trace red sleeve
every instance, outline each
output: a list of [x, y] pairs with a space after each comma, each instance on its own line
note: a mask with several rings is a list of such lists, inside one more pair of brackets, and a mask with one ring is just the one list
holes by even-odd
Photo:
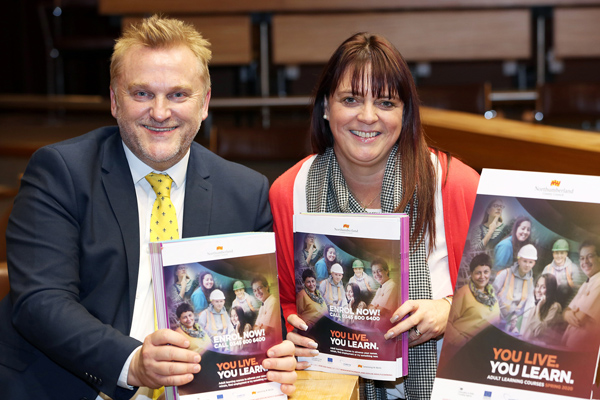
[[479, 174], [474, 170], [456, 158], [451, 158], [448, 166], [446, 153], [438, 153], [440, 163], [442, 167], [442, 195], [444, 219], [444, 224], [448, 254], [449, 267], [452, 287], [455, 287], [456, 283], [457, 275], [467, 235], [476, 195], [477, 188], [479, 181]]
[[287, 321], [288, 315], [296, 313], [296, 303], [294, 261], [293, 228], [293, 190], [295, 179], [302, 165], [308, 158], [301, 161], [287, 171], [274, 182], [270, 190], [269, 197], [274, 222], [273, 227], [276, 240], [277, 263], [280, 295], [281, 304], [286, 322], [286, 326], [289, 332], [294, 329]]

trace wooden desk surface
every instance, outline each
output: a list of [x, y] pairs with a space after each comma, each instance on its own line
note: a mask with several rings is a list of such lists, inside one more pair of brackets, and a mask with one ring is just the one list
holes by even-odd
[[293, 395], [289, 396], [290, 400], [359, 400], [358, 385], [358, 376], [334, 374], [314, 371], [297, 371], [298, 375], [298, 379], [296, 383], [296, 391]]

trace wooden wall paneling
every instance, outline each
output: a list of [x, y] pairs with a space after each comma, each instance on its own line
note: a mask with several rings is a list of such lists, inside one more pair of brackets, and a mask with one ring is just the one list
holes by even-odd
[[275, 12], [338, 11], [361, 11], [384, 10], [420, 9], [447, 9], [519, 7], [524, 8], [538, 6], [565, 6], [600, 5], [600, 0], [425, 0], [326, 0], [257, 0], [249, 1], [227, 0], [99, 0], [99, 9], [101, 14], [141, 14], [159, 12], [174, 14], [198, 14], [231, 13], [229, 14], [256, 12]]
[[[251, 21], [250, 16], [213, 16], [209, 17], [187, 16], [181, 16], [173, 15], [173, 17], [180, 19], [193, 25], [211, 44], [212, 57], [211, 66], [237, 65], [243, 65], [248, 64], [253, 60], [252, 49], [252, 38]], [[122, 26], [124, 27], [134, 22], [140, 21], [142, 17], [127, 17], [122, 19]]]
[[596, 8], [559, 8], [554, 11], [554, 44], [555, 54], [557, 58], [565, 58], [600, 57], [600, 7]]
[[326, 62], [337, 46], [352, 34], [361, 31], [367, 31], [384, 35], [396, 46], [408, 61], [506, 60], [527, 59], [531, 56], [530, 41], [530, 10], [472, 10], [470, 11], [443, 11], [353, 14], [274, 15], [272, 21], [273, 61], [277, 64], [305, 64]]

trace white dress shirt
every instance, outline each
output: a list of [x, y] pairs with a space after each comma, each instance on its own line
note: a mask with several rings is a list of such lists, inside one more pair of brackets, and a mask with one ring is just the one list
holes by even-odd
[[[144, 338], [154, 332], [154, 301], [152, 284], [150, 254], [149, 248], [150, 238], [149, 238], [151, 210], [156, 199], [156, 195], [150, 184], [144, 177], [151, 172], [166, 173], [173, 179], [170, 195], [171, 201], [175, 207], [180, 235], [183, 231], [183, 219], [186, 175], [190, 151], [176, 164], [165, 171], [155, 171], [136, 157], [123, 142], [123, 146], [135, 186], [138, 208], [140, 249], [138, 278], [130, 336], [143, 342]], [[131, 353], [122, 369], [118, 384], [125, 388], [133, 388], [127, 384], [128, 371], [130, 363], [134, 354], [138, 349]], [[140, 388], [131, 399], [144, 400], [152, 398], [152, 390], [147, 388]]]

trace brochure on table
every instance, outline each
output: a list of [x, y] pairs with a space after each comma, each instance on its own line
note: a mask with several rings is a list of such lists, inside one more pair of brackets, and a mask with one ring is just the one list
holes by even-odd
[[[434, 400], [465, 398], [543, 400], [599, 398], [599, 389], [596, 385], [600, 339], [600, 262], [592, 244], [600, 239], [600, 177], [501, 170], [483, 170], [462, 260], [432, 396]], [[491, 261], [489, 281], [494, 294], [476, 288], [484, 286], [486, 267], [480, 265], [486, 258]], [[486, 223], [495, 227], [498, 236], [490, 235]]]

